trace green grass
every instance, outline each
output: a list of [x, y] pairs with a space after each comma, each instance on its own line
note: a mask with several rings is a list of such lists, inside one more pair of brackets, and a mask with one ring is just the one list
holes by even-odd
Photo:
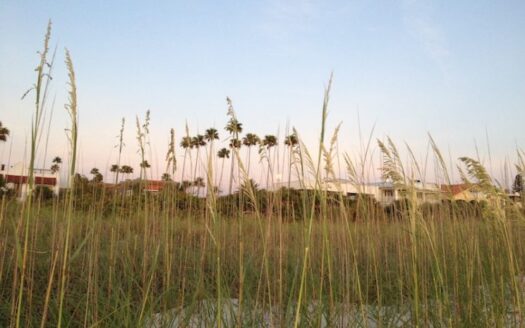
[[[525, 225], [522, 220], [508, 220], [502, 223], [477, 217], [462, 216], [454, 218], [446, 211], [423, 218], [426, 232], [417, 239], [410, 236], [410, 222], [406, 220], [361, 220], [349, 223], [335, 217], [326, 223], [313, 219], [310, 242], [307, 233], [309, 223], [304, 221], [278, 223], [282, 218], [276, 215], [263, 218], [260, 226], [256, 215], [245, 215], [240, 218], [218, 217], [215, 223], [200, 215], [173, 215], [160, 209], [140, 210], [132, 214], [101, 216], [96, 206], [92, 210], [72, 212], [64, 305], [60, 311], [60, 282], [64, 273], [57, 269], [64, 265], [62, 256], [67, 227], [66, 204], [56, 203], [40, 207], [34, 205], [29, 223], [29, 240], [27, 278], [23, 293], [26, 305], [21, 310], [20, 326], [39, 326], [44, 319], [45, 326], [56, 326], [61, 315], [64, 326], [136, 326], [153, 314], [175, 308], [191, 309], [204, 300], [217, 300], [217, 288], [223, 300], [241, 298], [245, 313], [273, 308], [275, 324], [286, 326], [295, 321], [292, 309], [296, 306], [301, 288], [301, 275], [304, 269], [303, 306], [299, 311], [301, 320], [308, 305], [317, 304], [313, 319], [305, 315], [303, 324], [312, 326], [321, 314], [334, 317], [338, 306], [365, 306], [402, 307], [412, 305], [416, 287], [418, 291], [419, 325], [437, 324], [475, 326], [497, 325], [507, 321], [511, 311], [521, 311], [522, 295], [513, 295], [514, 280], [523, 273]], [[3, 208], [0, 226], [0, 305], [0, 324], [5, 327], [14, 322], [17, 270], [16, 236], [21, 234], [20, 204], [11, 201]], [[307, 246], [309, 250], [306, 267], [303, 260]], [[414, 285], [413, 270], [416, 270], [418, 287]], [[508, 241], [502, 231], [502, 224], [509, 233]], [[509, 267], [509, 258], [515, 259], [514, 268]], [[414, 246], [418, 249], [417, 258], [412, 258]], [[322, 255], [327, 251], [331, 254], [330, 259]], [[328, 261], [333, 269], [328, 276]], [[385, 314], [384, 321], [395, 314]], [[216, 320], [213, 315], [206, 320]], [[243, 252], [238, 251], [242, 242]]]

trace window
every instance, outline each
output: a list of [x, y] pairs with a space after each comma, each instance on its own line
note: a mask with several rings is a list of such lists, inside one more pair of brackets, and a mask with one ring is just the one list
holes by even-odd
[[348, 194], [347, 192], [347, 197], [351, 200], [355, 200], [357, 199], [357, 195], [358, 194], [349, 192]]

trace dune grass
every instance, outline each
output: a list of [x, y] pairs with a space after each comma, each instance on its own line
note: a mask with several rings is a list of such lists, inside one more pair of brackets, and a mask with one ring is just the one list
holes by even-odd
[[[423, 177], [411, 149], [407, 146], [410, 160], [405, 162], [393, 141], [377, 142], [383, 157], [381, 165], [383, 176], [405, 192], [406, 200], [386, 209], [363, 195], [352, 201], [341, 192], [328, 192], [323, 181], [327, 178], [339, 178], [336, 172], [338, 127], [325, 145], [331, 79], [326, 88], [322, 111], [319, 150], [312, 156], [297, 129], [289, 136], [280, 162], [275, 149], [275, 137], [267, 136], [259, 147], [259, 167], [252, 167], [249, 154], [240, 148], [242, 127], [235, 114], [232, 101], [228, 98], [228, 124], [231, 164], [227, 184], [232, 195], [220, 196], [215, 187], [222, 182], [226, 152], [221, 161], [215, 160], [214, 131], [209, 132], [209, 148], [200, 136], [195, 150], [185, 147], [181, 181], [188, 173], [194, 180], [203, 174], [199, 183], [192, 185], [201, 197], [188, 193], [184, 181], [168, 182], [160, 193], [143, 192], [148, 173], [149, 110], [142, 124], [137, 117], [137, 137], [141, 162], [140, 182], [129, 181], [110, 187], [75, 174], [77, 122], [76, 84], [71, 57], [67, 51], [66, 60], [70, 78], [69, 111], [71, 119], [71, 139], [70, 188], [60, 197], [46, 200], [34, 193], [23, 203], [12, 197], [2, 196], [0, 210], [0, 327], [152, 327], [154, 323], [171, 327], [170, 319], [176, 319], [180, 326], [193, 326], [196, 320], [202, 326], [302, 326], [445, 326], [450, 327], [523, 326], [525, 270], [525, 225], [523, 209], [511, 201], [478, 161], [464, 156], [460, 173], [465, 182], [478, 186], [489, 198], [489, 202], [468, 204], [444, 198], [439, 204], [418, 204], [414, 181]], [[259, 190], [251, 177], [258, 172], [267, 179], [260, 184], [270, 187], [277, 167], [288, 168], [288, 179], [315, 180], [314, 190]], [[359, 187], [368, 180], [372, 132], [357, 163], [343, 153], [348, 177]], [[174, 134], [171, 130], [166, 169], [174, 179], [177, 171]], [[449, 175], [436, 142], [429, 138], [439, 173], [450, 184]], [[119, 167], [124, 127], [124, 118], [119, 136]], [[33, 123], [37, 137], [42, 122]], [[42, 108], [37, 91], [37, 113]], [[31, 149], [38, 150], [35, 136]], [[185, 141], [192, 141], [187, 130]], [[47, 50], [50, 31], [44, 44]]]
[[[176, 308], [194, 309], [204, 300], [242, 300], [242, 316], [238, 325], [261, 322], [261, 318], [250, 318], [248, 314], [271, 310], [273, 326], [288, 326], [300, 320], [300, 325], [315, 326], [322, 316], [337, 319], [337, 310], [344, 306], [363, 310], [362, 315], [369, 316], [369, 306], [404, 309], [417, 306], [414, 299], [417, 295], [418, 317], [411, 308], [411, 322], [415, 325], [477, 326], [517, 324], [511, 321], [521, 317], [523, 281], [522, 271], [525, 248], [521, 241], [525, 235], [523, 220], [493, 221], [440, 207], [429, 213], [419, 222], [426, 228], [418, 230], [417, 238], [411, 237], [411, 221], [385, 219], [345, 222], [337, 211], [324, 222], [320, 220], [277, 223], [281, 218], [277, 216], [258, 218], [253, 214], [243, 215], [241, 219], [218, 216], [215, 221], [205, 217], [205, 210], [192, 216], [172, 214], [155, 208], [136, 210], [133, 214], [101, 216], [96, 204], [88, 211], [65, 212], [66, 204], [34, 205], [28, 227], [30, 239], [23, 308], [17, 309], [18, 284], [13, 284], [17, 278], [17, 237], [26, 221], [20, 221], [20, 204], [4, 201], [1, 219], [0, 275], [2, 284], [0, 296], [0, 321], [4, 327], [15, 323], [13, 315], [20, 311], [20, 326], [54, 326], [60, 323], [69, 326], [139, 326], [154, 314]], [[216, 325], [222, 314], [220, 310], [206, 318]], [[383, 314], [382, 321], [389, 322], [398, 312]], [[306, 315], [313, 304], [316, 308], [313, 314]], [[69, 233], [70, 244], [63, 242]], [[328, 274], [328, 262], [333, 270]]]

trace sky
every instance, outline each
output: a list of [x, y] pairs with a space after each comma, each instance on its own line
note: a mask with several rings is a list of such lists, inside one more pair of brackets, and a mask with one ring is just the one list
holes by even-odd
[[374, 1], [289, 0], [233, 1], [20, 1], [0, 0], [0, 121], [12, 131], [9, 141], [0, 145], [0, 160], [13, 162], [24, 159], [33, 108], [31, 94], [23, 101], [20, 96], [32, 86], [47, 22], [51, 18], [53, 25], [51, 46], [57, 49], [49, 106], [54, 109], [45, 163], [40, 147], [40, 160], [45, 167], [55, 154], [67, 158], [67, 141], [64, 130], [69, 125], [64, 105], [67, 100], [67, 76], [64, 63], [64, 47], [71, 51], [77, 77], [80, 126], [80, 171], [87, 174], [94, 165], [104, 172], [116, 157], [115, 145], [121, 118], [126, 118], [124, 161], [139, 169], [138, 146], [135, 140], [135, 116], [143, 117], [147, 109], [151, 110], [151, 160], [155, 174], [162, 174], [170, 127], [175, 129], [178, 141], [183, 136], [186, 122], [192, 135], [215, 126], [226, 139], [226, 96], [230, 97], [246, 132], [284, 135], [287, 128], [295, 127], [306, 144], [313, 145], [318, 141], [324, 89], [333, 71], [333, 84], [329, 102], [328, 135], [341, 122], [340, 149], [356, 157], [372, 128], [375, 140], [389, 136], [401, 147], [405, 142], [411, 146], [420, 160], [426, 158], [429, 132], [454, 164], [458, 156], [479, 157], [496, 174], [501, 172], [503, 160], [514, 161], [516, 148], [525, 146], [525, 1], [434, 1], [430, 0]]

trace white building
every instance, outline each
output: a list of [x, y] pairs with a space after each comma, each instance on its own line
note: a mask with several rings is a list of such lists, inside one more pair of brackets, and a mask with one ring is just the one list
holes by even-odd
[[[434, 183], [424, 183], [419, 180], [414, 180], [411, 186], [414, 190], [415, 196], [417, 203], [439, 203], [443, 199], [442, 195], [442, 191], [439, 185]], [[391, 204], [395, 201], [404, 199], [411, 196], [407, 194], [407, 190], [396, 185], [390, 181], [385, 181], [374, 184], [378, 187], [376, 196], [376, 200], [385, 205]]]
[[[19, 198], [23, 200], [26, 198], [29, 190], [29, 186], [28, 184], [29, 180], [28, 167], [22, 163], [17, 163], [17, 164], [8, 166], [4, 164], [0, 164], [0, 175], [6, 183], [6, 188], [14, 190]], [[39, 169], [37, 168], [33, 170], [35, 186], [41, 186], [49, 188], [54, 194], [58, 196], [60, 188], [60, 181], [58, 172], [53, 172], [49, 169]]]
[[[345, 179], [326, 179], [321, 181], [321, 186], [317, 186], [317, 188], [331, 192], [339, 192], [348, 197], [354, 198], [358, 195], [364, 195], [373, 198], [383, 205], [388, 205], [393, 203], [394, 201], [403, 199], [407, 197], [406, 191], [399, 187], [388, 181], [374, 183], [356, 184], [349, 180]], [[437, 203], [441, 201], [442, 191], [438, 184], [425, 184], [418, 180], [413, 183], [416, 198], [418, 203]], [[274, 184], [274, 190], [281, 188], [289, 188], [299, 190], [312, 190], [316, 188], [315, 180], [307, 180], [303, 181], [296, 180], [288, 182], [280, 182]]]

